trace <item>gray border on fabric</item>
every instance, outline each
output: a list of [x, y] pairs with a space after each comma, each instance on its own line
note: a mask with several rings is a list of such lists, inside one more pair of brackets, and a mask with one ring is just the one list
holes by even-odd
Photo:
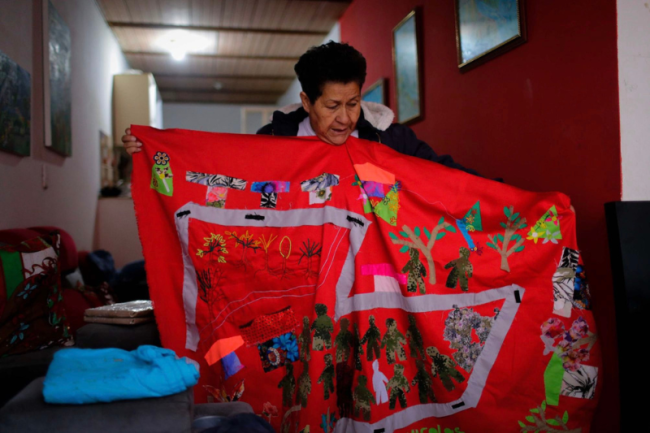
[[372, 433], [377, 430], [389, 432], [408, 427], [414, 423], [432, 417], [445, 417], [477, 406], [489, 375], [507, 334], [513, 322], [520, 305], [514, 293], [519, 290], [519, 297], [522, 301], [526, 289], [514, 284], [509, 286], [477, 293], [471, 293], [452, 295], [431, 295], [404, 297], [398, 294], [382, 293], [378, 302], [372, 302], [372, 296], [357, 295], [350, 299], [361, 298], [358, 305], [355, 301], [352, 312], [375, 308], [396, 308], [416, 313], [454, 309], [454, 305], [460, 308], [476, 306], [503, 299], [504, 303], [498, 317], [494, 322], [488, 337], [470, 375], [466, 389], [459, 399], [446, 403], [437, 403], [421, 404], [405, 408], [373, 424], [353, 420], [349, 418], [343, 418], [337, 422], [334, 432]]
[[[329, 206], [289, 210], [259, 209], [250, 210], [228, 209], [209, 207], [190, 202], [179, 208], [174, 214], [177, 232], [181, 245], [184, 269], [183, 290], [183, 299], [186, 323], [186, 349], [196, 351], [200, 338], [200, 334], [196, 324], [196, 309], [198, 294], [196, 274], [189, 251], [189, 220], [193, 219], [226, 226], [261, 227], [282, 227], [321, 226], [327, 223], [349, 229], [349, 236], [350, 246], [338, 281], [336, 285], [337, 303], [336, 309], [338, 317], [340, 295], [348, 297], [355, 279], [354, 268], [355, 257], [359, 250], [369, 227], [372, 222], [361, 215], [350, 211]], [[252, 219], [246, 219], [246, 215], [264, 216], [264, 220]], [[348, 216], [360, 221], [362, 225], [349, 220]]]

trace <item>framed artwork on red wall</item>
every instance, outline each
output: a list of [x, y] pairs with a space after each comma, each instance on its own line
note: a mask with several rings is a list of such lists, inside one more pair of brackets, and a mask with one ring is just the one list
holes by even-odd
[[455, 0], [456, 30], [458, 61], [458, 68], [463, 72], [494, 58], [526, 42], [525, 0]]
[[362, 100], [368, 102], [373, 102], [378, 103], [383, 105], [387, 105], [385, 77], [380, 79], [367, 88], [367, 89], [362, 95]]
[[421, 73], [422, 60], [421, 55], [420, 14], [419, 9], [415, 8], [393, 28], [393, 61], [395, 76], [397, 115], [398, 122], [406, 125], [414, 123], [422, 119], [423, 115]]

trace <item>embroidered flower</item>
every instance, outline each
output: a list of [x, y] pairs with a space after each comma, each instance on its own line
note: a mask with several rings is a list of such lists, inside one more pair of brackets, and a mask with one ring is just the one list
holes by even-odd
[[153, 158], [154, 158], [155, 163], [159, 165], [166, 165], [169, 161], [169, 157], [166, 153], [162, 152], [156, 152], [156, 153]]
[[11, 340], [10, 339], [10, 344], [12, 344], [18, 340], [22, 341], [23, 339], [24, 341], [24, 331], [25, 331], [29, 328], [29, 324], [24, 324], [26, 323], [21, 322], [18, 329], [15, 332]]
[[28, 283], [21, 292], [18, 293], [17, 296], [23, 298], [23, 300], [26, 300], [29, 296], [36, 288], [37, 287], [35, 284], [33, 285], [30, 283]]

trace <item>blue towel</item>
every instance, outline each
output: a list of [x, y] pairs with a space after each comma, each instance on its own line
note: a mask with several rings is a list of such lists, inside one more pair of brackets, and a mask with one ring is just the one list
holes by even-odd
[[66, 404], [80, 404], [157, 397], [175, 394], [183, 391], [197, 383], [199, 376], [198, 369], [185, 358], [179, 359], [172, 350], [151, 346], [142, 346], [131, 352], [119, 349], [65, 349], [56, 353], [45, 377], [43, 391], [44, 398], [47, 403]]

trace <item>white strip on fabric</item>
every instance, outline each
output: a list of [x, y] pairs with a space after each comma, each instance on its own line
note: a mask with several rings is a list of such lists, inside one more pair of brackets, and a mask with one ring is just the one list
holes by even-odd
[[[362, 244], [371, 222], [361, 215], [353, 212], [328, 206], [312, 209], [299, 209], [282, 211], [267, 209], [246, 210], [224, 209], [203, 206], [196, 203], [190, 202], [178, 209], [175, 214], [176, 227], [182, 251], [184, 268], [183, 291], [183, 299], [186, 322], [186, 348], [195, 351], [198, 346], [200, 334], [196, 324], [196, 308], [198, 293], [196, 274], [189, 251], [189, 220], [193, 219], [226, 226], [261, 227], [283, 227], [320, 226], [329, 223], [349, 230], [350, 247], [338, 282], [336, 286], [336, 293], [350, 293], [355, 278], [354, 271], [354, 259]], [[257, 216], [253, 220], [245, 216]]]
[[[246, 210], [221, 209], [188, 203], [176, 212], [176, 226], [182, 248], [184, 267], [183, 297], [187, 327], [186, 348], [195, 351], [198, 345], [200, 334], [196, 325], [196, 306], [198, 295], [195, 270], [188, 250], [189, 220], [193, 219], [226, 226], [280, 227], [317, 226], [329, 223], [349, 230], [349, 250], [336, 286], [336, 303], [334, 320], [353, 312], [372, 310], [379, 308], [398, 309], [413, 313], [443, 311], [476, 306], [504, 299], [503, 305], [469, 377], [466, 390], [458, 400], [446, 403], [434, 403], [411, 406], [372, 424], [345, 418], [337, 422], [334, 432], [374, 432], [383, 429], [388, 432], [403, 428], [421, 420], [432, 417], [444, 417], [477, 406], [491, 370], [522, 301], [525, 289], [517, 285], [512, 285], [476, 293], [441, 295], [434, 294], [405, 297], [400, 293], [376, 292], [350, 296], [355, 278], [355, 257], [360, 249], [371, 222], [361, 215], [349, 211], [327, 206], [315, 209], [301, 209], [282, 211], [268, 209]], [[284, 292], [306, 286], [298, 286], [293, 288], [267, 292], [268, 294], [283, 292], [282, 296], [291, 297], [313, 296], [313, 294], [289, 295]], [[329, 259], [330, 251], [322, 267], [332, 268]], [[247, 215], [257, 215], [259, 219], [246, 219]], [[261, 297], [254, 300], [262, 300], [270, 297]], [[245, 299], [231, 301], [235, 304]]]
[[467, 388], [459, 399], [451, 402], [422, 404], [406, 408], [373, 424], [353, 420], [349, 418], [343, 418], [337, 422], [334, 432], [372, 433], [378, 431], [390, 432], [407, 427], [418, 421], [433, 417], [444, 417], [477, 406], [489, 374], [517, 312], [526, 290], [515, 284], [501, 288], [488, 290], [483, 292], [452, 295], [429, 295], [404, 297], [400, 294], [380, 293], [357, 295], [350, 299], [359, 298], [351, 303], [351, 311], [369, 310], [375, 308], [396, 308], [415, 313], [423, 312], [451, 310], [456, 306], [460, 308], [476, 306], [504, 299], [504, 303], [476, 362], [468, 380]]

